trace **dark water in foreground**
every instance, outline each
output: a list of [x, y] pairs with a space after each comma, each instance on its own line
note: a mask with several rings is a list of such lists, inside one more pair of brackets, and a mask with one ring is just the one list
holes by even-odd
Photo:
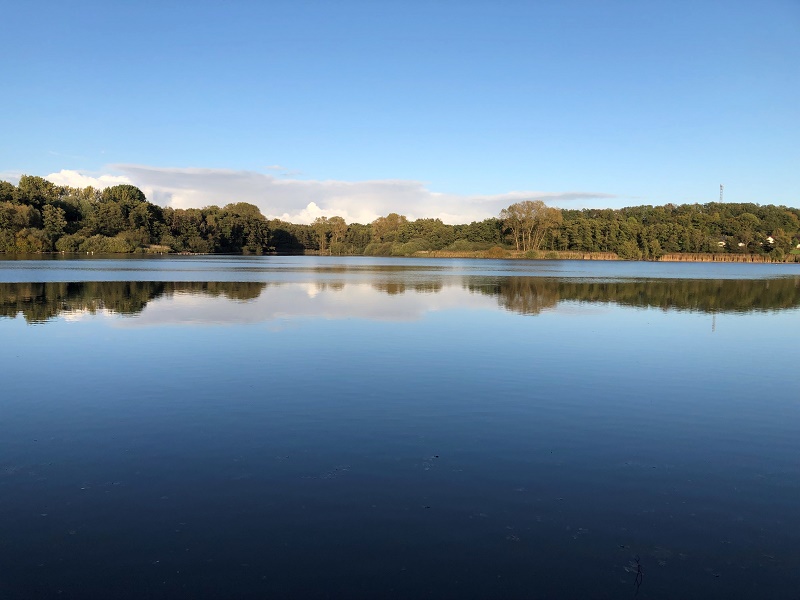
[[150, 260], [0, 261], [0, 598], [328, 598], [800, 598], [800, 344], [800, 268], [794, 265], [679, 264], [368, 259], [188, 257]]

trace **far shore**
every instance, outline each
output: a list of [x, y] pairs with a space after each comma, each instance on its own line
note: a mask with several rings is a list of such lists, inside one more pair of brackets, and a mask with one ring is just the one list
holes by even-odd
[[[612, 252], [549, 251], [525, 252], [494, 247], [486, 250], [468, 251], [438, 250], [434, 251], [419, 251], [409, 255], [398, 255], [382, 256], [386, 258], [444, 258], [477, 259], [540, 260], [640, 261], [649, 262], [714, 262], [784, 264], [800, 263], [800, 253], [786, 254], [783, 260], [773, 260], [769, 255], [718, 253], [667, 253], [657, 258], [643, 259], [626, 259]], [[169, 256], [255, 256], [251, 254], [225, 253], [206, 253], [151, 251], [128, 253], [83, 253], [45, 252], [21, 254], [7, 253], [0, 253], [0, 259], [26, 259], [52, 257], [82, 257], [107, 258]], [[312, 251], [301, 253], [264, 253], [263, 256], [320, 256], [320, 252]], [[378, 258], [380, 255], [342, 254], [337, 256], [367, 257]]]

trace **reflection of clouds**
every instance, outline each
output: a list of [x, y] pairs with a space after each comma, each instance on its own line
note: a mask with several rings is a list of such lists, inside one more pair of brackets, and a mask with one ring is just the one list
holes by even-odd
[[589, 316], [611, 314], [617, 306], [601, 305], [592, 303], [571, 301], [561, 301], [549, 311], [559, 314], [566, 315], [580, 315]]
[[334, 320], [345, 319], [363, 319], [381, 321], [414, 321], [423, 318], [427, 313], [455, 308], [496, 310], [497, 302], [494, 297], [471, 294], [458, 285], [443, 286], [437, 293], [428, 293], [424, 289], [417, 291], [411, 288], [397, 294], [388, 294], [369, 283], [358, 283], [343, 285], [321, 285], [305, 283], [289, 283], [267, 287], [258, 298], [243, 302], [233, 302], [225, 298], [191, 294], [177, 293], [170, 297], [164, 296], [151, 301], [136, 319], [127, 319], [117, 322], [125, 327], [194, 324], [251, 324], [277, 320], [317, 318]]
[[105, 318], [118, 316], [113, 311], [102, 308], [98, 309], [84, 309], [66, 310], [60, 315], [63, 320], [69, 322], [79, 322], [88, 320], [92, 318], [101, 317]]
[[322, 285], [319, 283], [309, 283], [307, 284], [303, 284], [304, 289], [305, 288], [307, 296], [312, 299], [318, 295], [322, 290]]

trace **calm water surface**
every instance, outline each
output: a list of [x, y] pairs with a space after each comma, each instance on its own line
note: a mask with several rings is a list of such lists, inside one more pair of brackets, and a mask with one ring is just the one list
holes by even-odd
[[7, 598], [757, 598], [800, 597], [800, 381], [796, 368], [800, 335], [800, 268], [796, 265], [769, 265], [240, 257], [175, 257], [154, 259], [0, 261], [0, 597]]

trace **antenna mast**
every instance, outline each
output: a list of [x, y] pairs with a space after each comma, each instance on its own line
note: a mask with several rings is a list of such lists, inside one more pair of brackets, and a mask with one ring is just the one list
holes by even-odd
[[722, 184], [720, 184], [720, 191], [719, 202], [722, 203], [723, 201], [723, 195], [724, 185]]

